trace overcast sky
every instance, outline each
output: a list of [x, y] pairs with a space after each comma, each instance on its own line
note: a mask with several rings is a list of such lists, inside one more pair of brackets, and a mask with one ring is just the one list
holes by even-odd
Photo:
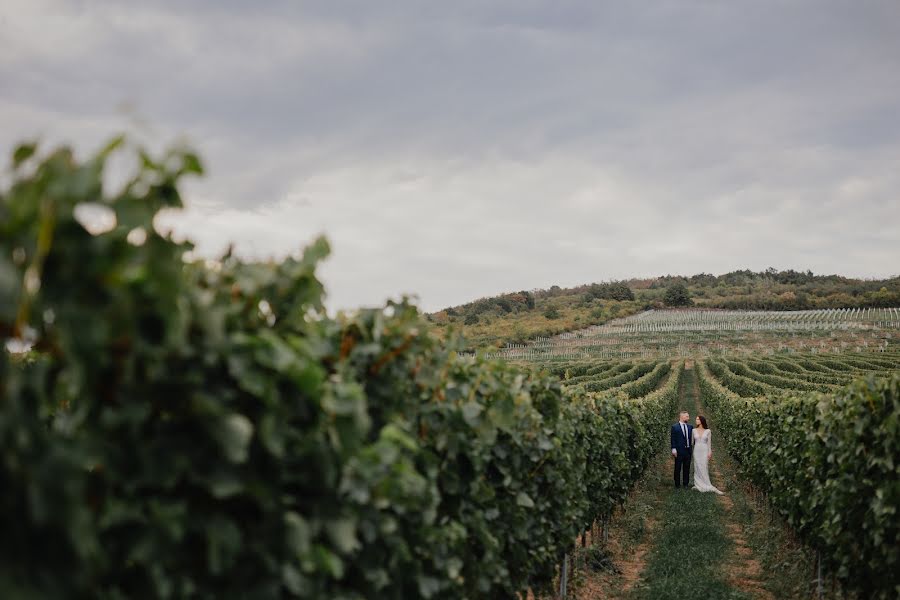
[[900, 274], [900, 4], [897, 0], [599, 1], [298, 1], [176, 0], [169, 2], [6, 0], [0, 5], [0, 145], [7, 156], [16, 140], [38, 137], [48, 143], [69, 142], [85, 153], [123, 129], [158, 146], [184, 138], [202, 155], [209, 173], [184, 188], [189, 208], [163, 224], [196, 241], [201, 252], [213, 256], [231, 242], [247, 257], [285, 256], [323, 232], [334, 250], [322, 271], [333, 309], [372, 304], [413, 292], [427, 311], [506, 291], [652, 275], [790, 268], [868, 277]]

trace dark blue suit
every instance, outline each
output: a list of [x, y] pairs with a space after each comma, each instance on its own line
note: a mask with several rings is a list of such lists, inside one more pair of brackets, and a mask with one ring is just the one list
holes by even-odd
[[[688, 486], [693, 443], [692, 436], [693, 426], [685, 424], [687, 431], [687, 435], [686, 439], [682, 430], [681, 423], [672, 424], [671, 433], [671, 448], [677, 451], [675, 459], [674, 480], [676, 489], [681, 485]], [[681, 471], [681, 477], [678, 476]]]

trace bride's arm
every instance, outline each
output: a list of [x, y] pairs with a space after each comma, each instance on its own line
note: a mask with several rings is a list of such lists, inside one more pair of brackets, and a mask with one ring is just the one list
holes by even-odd
[[709, 431], [707, 435], [708, 435], [708, 458], [712, 458], [712, 450], [711, 435], [711, 431]]

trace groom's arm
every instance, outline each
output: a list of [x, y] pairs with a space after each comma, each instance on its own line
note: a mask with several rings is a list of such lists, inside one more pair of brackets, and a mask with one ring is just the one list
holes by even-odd
[[677, 455], [676, 443], [675, 439], [676, 435], [675, 430], [675, 426], [670, 427], [670, 438], [672, 453], [673, 455]]

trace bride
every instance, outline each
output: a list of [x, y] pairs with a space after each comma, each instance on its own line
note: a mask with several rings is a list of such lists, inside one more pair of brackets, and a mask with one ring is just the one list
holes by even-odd
[[710, 481], [708, 469], [708, 463], [712, 456], [711, 437], [711, 433], [708, 428], [706, 419], [703, 415], [698, 415], [695, 421], [695, 427], [692, 432], [694, 444], [693, 454], [694, 470], [694, 485], [692, 489], [702, 492], [713, 492], [720, 495], [725, 494], [712, 485]]

